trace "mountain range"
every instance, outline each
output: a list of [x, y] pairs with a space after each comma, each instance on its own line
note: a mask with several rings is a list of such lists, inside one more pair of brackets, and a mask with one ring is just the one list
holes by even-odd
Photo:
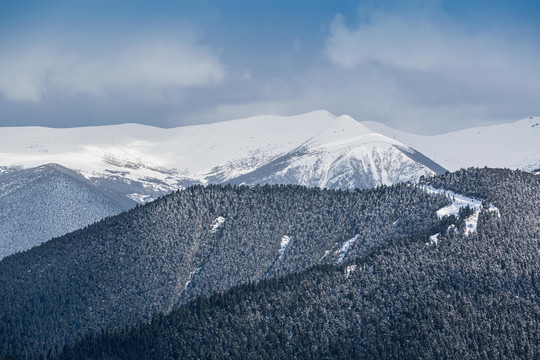
[[[0, 230], [0, 258], [15, 252], [25, 250], [50, 239], [132, 207], [139, 203], [144, 203], [175, 190], [194, 184], [297, 184], [313, 187], [351, 189], [415, 180], [420, 177], [445, 172], [443, 168], [422, 154], [400, 142], [375, 132], [346, 115], [337, 117], [325, 111], [317, 111], [293, 117], [263, 116], [219, 123], [166, 129], [134, 124], [79, 128], [58, 129], [35, 127], [1, 128], [0, 135], [0, 205], [3, 220]], [[54, 178], [70, 184], [70, 189], [56, 194]]]
[[44, 243], [27, 251], [9, 256], [0, 261], [0, 333], [5, 334], [0, 341], [0, 358], [13, 353], [33, 357], [79, 338], [92, 330], [115, 329], [152, 319], [154, 313], [171, 311], [175, 307], [200, 297], [226, 291], [235, 286], [302, 271], [316, 265], [349, 265], [358, 257], [362, 257], [393, 242], [416, 237], [427, 243], [430, 235], [443, 232], [437, 211], [453, 202], [447, 197], [404, 182], [396, 185], [360, 191], [329, 190], [291, 185], [269, 185], [252, 187], [231, 185], [195, 185]]
[[530, 171], [540, 168], [540, 118], [532, 117], [512, 123], [475, 128], [433, 136], [417, 135], [397, 130], [376, 122], [359, 122], [346, 115], [335, 116], [326, 111], [315, 111], [295, 116], [261, 116], [217, 123], [166, 129], [136, 124], [57, 129], [37, 127], [2, 128], [0, 132], [0, 174], [55, 163], [78, 173], [100, 188], [129, 198], [139, 203], [144, 203], [174, 190], [194, 184], [209, 184], [230, 183], [251, 185], [269, 183], [279, 183], [342, 189], [369, 188], [378, 185], [418, 179], [421, 175], [429, 175], [471, 167], [500, 167]]
[[27, 168], [54, 162], [75, 171], [99, 186], [109, 187], [141, 203], [176, 189], [196, 183], [202, 184], [231, 182], [251, 185], [263, 183], [285, 183], [332, 188], [363, 188], [415, 179], [422, 175], [441, 173], [444, 169], [401, 142], [372, 131], [347, 115], [337, 117], [325, 111], [317, 111], [292, 117], [262, 116], [218, 123], [165, 129], [135, 124], [59, 129], [33, 127], [3, 128], [0, 134], [0, 164], [5, 167], [20, 166]]
[[[540, 118], [532, 117], [512, 123], [475, 128], [433, 136], [417, 135], [397, 130], [376, 122], [359, 122], [346, 115], [336, 116], [326, 111], [316, 111], [295, 116], [262, 116], [210, 124], [166, 129], [134, 124], [59, 129], [36, 127], [2, 128], [0, 132], [0, 205], [2, 220], [0, 227], [0, 259], [12, 253], [25, 250], [50, 239], [166, 194], [193, 184], [296, 184], [314, 187], [341, 189], [370, 188], [379, 185], [418, 180], [422, 176], [427, 176], [465, 167], [500, 167], [533, 171], [540, 168]], [[70, 184], [70, 188], [58, 194], [54, 178]], [[30, 196], [34, 206], [28, 207]]]
[[[540, 202], [539, 177], [526, 172], [484, 168], [463, 170], [426, 179], [421, 185], [485, 199], [501, 211], [490, 211], [483, 205], [478, 217], [478, 232], [447, 231], [438, 242], [429, 242], [420, 234], [389, 242], [365, 255], [359, 254], [342, 265], [321, 265], [280, 277], [245, 283], [225, 292], [203, 297], [177, 307], [167, 313], [156, 314], [150, 323], [142, 322], [127, 328], [90, 333], [81, 340], [65, 345], [59, 359], [82, 359], [93, 358], [114, 359], [346, 359], [535, 359], [540, 357], [540, 293], [538, 285], [540, 264], [537, 260], [539, 248], [540, 230], [537, 220]], [[352, 247], [358, 246], [366, 237], [360, 236]]]
[[471, 167], [484, 167], [518, 169], [526, 171], [532, 171], [540, 169], [540, 118], [532, 116], [515, 122], [466, 129], [443, 134], [430, 136], [413, 134], [397, 130], [376, 122], [362, 122], [372, 130], [398, 140], [420, 151], [439, 164], [450, 171]]
[[[297, 184], [313, 187], [351, 189], [418, 180], [422, 176], [427, 176], [465, 167], [502, 167], [532, 171], [540, 168], [540, 118], [532, 117], [513, 123], [468, 129], [435, 136], [422, 136], [400, 131], [376, 122], [359, 122], [346, 115], [336, 116], [326, 111], [315, 111], [295, 116], [261, 116], [217, 123], [166, 129], [134, 124], [59, 129], [36, 127], [2, 128], [0, 132], [0, 205], [2, 220], [0, 227], [0, 259], [12, 253], [25, 250], [50, 239], [154, 199], [175, 190], [194, 184]], [[60, 179], [69, 190], [64, 189], [59, 194], [55, 179]]]

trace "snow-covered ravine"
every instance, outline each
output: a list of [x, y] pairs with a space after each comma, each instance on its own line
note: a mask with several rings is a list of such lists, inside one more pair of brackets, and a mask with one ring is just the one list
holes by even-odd
[[283, 256], [292, 238], [287, 235], [284, 235], [281, 240], [278, 260], [280, 260]]
[[[446, 216], [454, 215], [458, 218], [460, 209], [464, 208], [468, 206], [473, 210], [473, 213], [465, 219], [465, 228], [464, 232], [467, 236], [474, 232], [476, 233], [479, 214], [483, 207], [482, 200], [471, 198], [461, 194], [455, 193], [455, 192], [443, 189], [439, 189], [426, 185], [421, 185], [421, 188], [425, 191], [431, 194], [437, 194], [444, 195], [453, 202], [451, 204], [442, 208], [437, 211], [438, 218], [441, 219]], [[437, 244], [438, 238], [440, 234], [436, 234], [430, 237], [430, 244]], [[499, 214], [499, 209], [490, 203], [488, 210]]]
[[341, 248], [334, 253], [334, 255], [339, 256], [337, 262], [338, 264], [342, 263], [348, 251], [353, 244], [358, 240], [360, 235], [356, 234], [354, 237], [348, 240], [343, 244]]
[[186, 283], [185, 282], [184, 290], [187, 290], [188, 287], [191, 282], [193, 277], [200, 271], [201, 267], [198, 268], [194, 270], [195, 271], [190, 272], [190, 274]]

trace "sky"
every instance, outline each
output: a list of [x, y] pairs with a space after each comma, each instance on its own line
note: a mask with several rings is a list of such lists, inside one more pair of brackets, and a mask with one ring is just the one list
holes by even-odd
[[471, 127], [514, 121], [530, 116], [540, 116], [540, 7], [539, 1], [465, 0], [294, 0], [175, 0], [1, 0], [0, 5], [0, 126], [31, 126], [68, 127], [114, 124], [130, 122], [166, 127], [215, 122], [263, 114], [290, 115], [324, 109], [337, 115], [348, 114], [360, 121], [376, 121], [403, 130], [423, 134], [434, 134]]

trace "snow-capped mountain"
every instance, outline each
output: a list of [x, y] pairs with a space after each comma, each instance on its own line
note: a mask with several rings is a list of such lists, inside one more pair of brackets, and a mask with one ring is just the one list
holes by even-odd
[[424, 157], [413, 149], [405, 146], [399, 142], [377, 133], [373, 132], [350, 117], [345, 115], [334, 119], [332, 125], [326, 128], [293, 150], [250, 172], [231, 180], [231, 182], [252, 184], [265, 183], [302, 184], [301, 185], [331, 188], [368, 188], [383, 184], [389, 184], [416, 179], [421, 175], [429, 175], [446, 171], [441, 167]]
[[366, 126], [375, 131], [402, 142], [416, 149], [451, 171], [469, 167], [489, 167], [518, 169], [528, 171], [533, 171], [540, 168], [540, 117], [530, 117], [525, 119], [511, 123], [472, 128], [444, 134], [432, 136], [417, 135], [397, 130], [375, 122], [362, 122]]
[[52, 238], [62, 235], [133, 207], [136, 203], [128, 198], [100, 189], [75, 172], [55, 164], [48, 164], [34, 168], [22, 170], [18, 169], [5, 170], [0, 175], [0, 259], [13, 253], [28, 249]]
[[218, 123], [165, 129], [134, 124], [62, 129], [35, 127], [2, 128], [0, 132], [0, 166], [20, 166], [28, 168], [48, 163], [56, 163], [76, 171], [100, 187], [119, 193], [139, 202], [144, 202], [175, 189], [195, 183], [222, 183], [229, 182], [241, 184], [274, 183], [287, 183], [334, 188], [365, 188], [380, 184], [390, 184], [398, 181], [413, 180], [422, 175], [429, 175], [444, 171], [444, 169], [401, 142], [374, 132], [346, 115], [337, 117], [325, 111], [317, 111], [292, 117], [262, 116]]

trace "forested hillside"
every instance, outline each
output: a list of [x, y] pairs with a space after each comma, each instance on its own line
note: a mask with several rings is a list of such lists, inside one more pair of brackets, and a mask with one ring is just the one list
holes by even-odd
[[406, 183], [389, 187], [383, 186], [372, 190], [350, 191], [311, 189], [299, 186], [258, 186], [251, 188], [243, 186], [194, 186], [48, 242], [26, 252], [10, 256], [0, 261], [0, 348], [0, 357], [11, 355], [21, 358], [30, 358], [49, 351], [55, 353], [65, 342], [72, 342], [93, 330], [122, 328], [142, 320], [149, 321], [155, 312], [169, 312], [173, 307], [203, 295], [210, 295], [240, 284], [302, 271], [318, 264], [350, 264], [356, 259], [394, 242], [415, 237], [426, 240], [441, 224], [435, 212], [450, 202], [447, 198], [429, 193], [414, 185]]
[[47, 164], [31, 169], [9, 169], [4, 172], [0, 171], [0, 259], [11, 254], [29, 249], [50, 239], [62, 235], [93, 223], [106, 217], [118, 214], [135, 206], [135, 202], [125, 197], [95, 186], [89, 181], [77, 173], [57, 164]]
[[[466, 236], [458, 232], [448, 231], [435, 243], [426, 241], [421, 229], [372, 249], [368, 252], [354, 252], [355, 260], [345, 266], [328, 265], [312, 267], [306, 271], [238, 286], [224, 293], [200, 298], [176, 308], [168, 315], [156, 315], [151, 323], [141, 323], [128, 329], [108, 330], [88, 336], [74, 346], [66, 346], [61, 358], [128, 359], [161, 358], [269, 359], [284, 358], [308, 359], [319, 358], [413, 359], [424, 358], [486, 359], [511, 358], [532, 359], [540, 357], [540, 224], [540, 182], [538, 177], [528, 173], [504, 170], [470, 169], [425, 180], [424, 183], [472, 196], [482, 197], [496, 206], [500, 210], [479, 212], [478, 231]], [[372, 194], [383, 194], [390, 189], [378, 189]]]

